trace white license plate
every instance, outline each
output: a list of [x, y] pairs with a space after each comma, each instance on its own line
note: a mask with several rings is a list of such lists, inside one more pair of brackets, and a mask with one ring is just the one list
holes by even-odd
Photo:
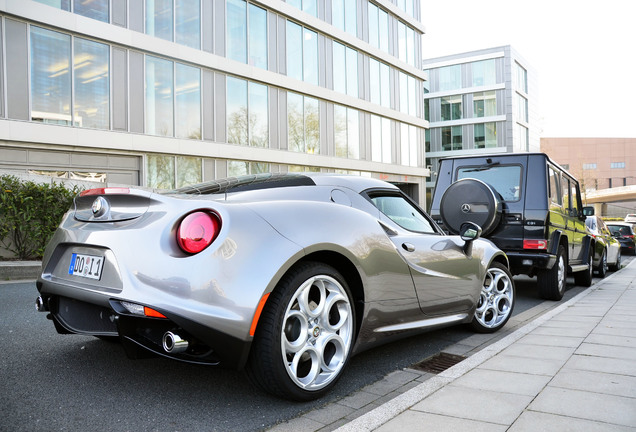
[[68, 273], [73, 275], [97, 280], [101, 279], [104, 257], [73, 253], [72, 255]]

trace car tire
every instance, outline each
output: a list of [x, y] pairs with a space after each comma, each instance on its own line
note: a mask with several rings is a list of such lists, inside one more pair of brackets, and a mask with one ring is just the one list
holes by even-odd
[[475, 331], [479, 333], [492, 333], [504, 326], [509, 319], [512, 313], [516, 296], [514, 284], [511, 274], [507, 267], [502, 264], [497, 262], [493, 262], [486, 272], [476, 311], [470, 326]]
[[346, 367], [354, 341], [355, 329], [355, 313], [351, 295], [345, 279], [332, 267], [322, 263], [308, 262], [293, 269], [281, 280], [269, 297], [258, 323], [246, 369], [249, 379], [264, 390], [282, 398], [298, 401], [307, 401], [321, 397], [333, 387]]
[[597, 274], [599, 278], [604, 278], [606, 274], [608, 269], [607, 258], [607, 251], [604, 249], [600, 259], [599, 265], [597, 269]]
[[617, 255], [616, 262], [613, 264], [609, 266], [610, 270], [615, 272], [616, 271], [620, 270], [621, 266], [621, 262], [622, 258], [621, 249], [619, 248]]
[[587, 270], [578, 272], [574, 274], [575, 282], [576, 285], [584, 287], [589, 287], [592, 285], [593, 275], [593, 251], [590, 251], [588, 259], [589, 267]]
[[559, 245], [557, 252], [556, 261], [552, 269], [540, 271], [537, 276], [540, 296], [545, 299], [557, 301], [561, 300], [565, 291], [567, 272], [567, 267], [565, 249], [563, 245]]

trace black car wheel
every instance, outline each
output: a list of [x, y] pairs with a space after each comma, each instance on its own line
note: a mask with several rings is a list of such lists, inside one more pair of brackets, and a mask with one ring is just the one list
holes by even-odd
[[556, 261], [552, 269], [542, 271], [537, 274], [539, 291], [542, 298], [557, 301], [562, 299], [565, 291], [567, 271], [565, 249], [563, 245], [560, 245], [557, 252]]
[[348, 361], [354, 340], [355, 328], [355, 317], [350, 293], [344, 278], [334, 269], [327, 265], [313, 262], [303, 264], [286, 275], [268, 298], [266, 306], [261, 315], [246, 370], [249, 378], [266, 391], [287, 399], [302, 401], [316, 399], [330, 390], [341, 375]]
[[589, 287], [592, 285], [593, 275], [593, 251], [590, 250], [588, 260], [589, 266], [587, 270], [578, 272], [574, 274], [575, 284], [581, 286], [585, 287]]
[[511, 273], [504, 265], [494, 262], [487, 271], [483, 284], [479, 302], [473, 319], [470, 325], [476, 331], [480, 333], [491, 333], [496, 331], [505, 325], [512, 313], [514, 307], [515, 297], [515, 288]]

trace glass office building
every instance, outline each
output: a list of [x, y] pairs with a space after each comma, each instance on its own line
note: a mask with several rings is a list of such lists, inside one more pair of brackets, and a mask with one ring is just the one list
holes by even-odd
[[398, 184], [417, 201], [424, 202], [427, 171], [424, 147], [427, 123], [422, 95], [426, 86], [421, 55], [421, 0], [22, 0], [11, 0], [0, 3], [0, 62], [0, 172], [44, 174], [56, 177], [163, 188], [171, 188], [218, 178], [265, 172], [342, 172], [381, 178]]
[[430, 193], [436, 182], [438, 159], [451, 156], [463, 156], [507, 152], [539, 152], [540, 148], [537, 107], [537, 89], [536, 74], [527, 62], [510, 46], [505, 46], [423, 60], [423, 67], [428, 75], [428, 80], [424, 82], [425, 118], [430, 121], [430, 129], [426, 131], [425, 147], [427, 162], [432, 174], [426, 186]]

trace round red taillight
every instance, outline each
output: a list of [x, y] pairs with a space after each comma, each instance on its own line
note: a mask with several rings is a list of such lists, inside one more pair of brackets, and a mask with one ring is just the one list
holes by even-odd
[[199, 253], [211, 244], [217, 236], [221, 227], [220, 219], [214, 214], [203, 211], [197, 211], [187, 215], [181, 222], [177, 231], [177, 240], [179, 245], [182, 250], [188, 253], [193, 254]]

